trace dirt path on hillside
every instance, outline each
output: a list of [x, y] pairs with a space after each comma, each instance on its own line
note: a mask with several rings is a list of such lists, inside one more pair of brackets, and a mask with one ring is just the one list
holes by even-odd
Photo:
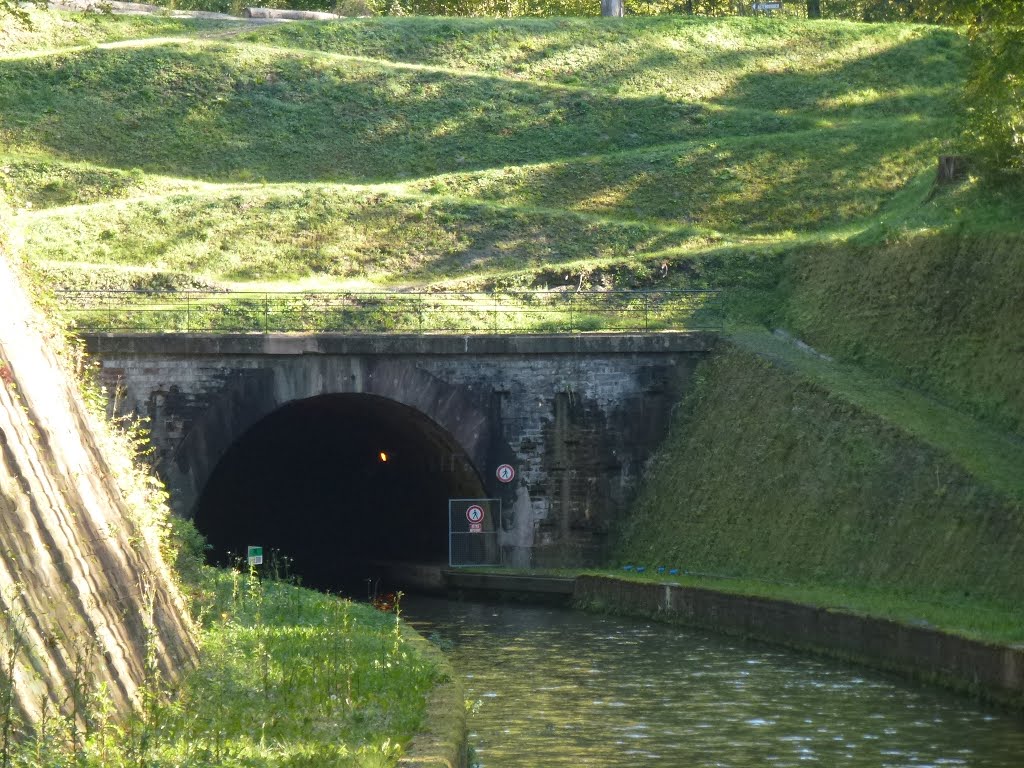
[[[236, 22], [239, 26], [235, 29], [220, 30], [201, 34], [202, 38], [223, 38], [236, 36], [250, 27], [294, 21], [329, 21], [339, 19], [343, 17], [323, 13], [265, 8], [245, 9], [245, 15], [241, 16], [205, 11], [171, 9], [156, 5], [115, 0], [61, 0], [49, 3], [49, 8], [60, 11], [80, 13], [107, 13], [117, 15], [131, 15], [160, 16], [172, 18], [187, 18]], [[250, 18], [250, 11], [258, 18]]]

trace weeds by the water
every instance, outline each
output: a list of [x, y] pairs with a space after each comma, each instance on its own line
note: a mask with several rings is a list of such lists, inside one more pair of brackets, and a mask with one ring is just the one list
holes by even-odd
[[[393, 765], [423, 716], [425, 695], [439, 679], [436, 667], [406, 642], [399, 615], [273, 580], [261, 580], [254, 572], [205, 570], [195, 611], [203, 629], [201, 665], [175, 691], [167, 688], [157, 666], [152, 641], [138, 712], [123, 723], [115, 719], [106, 692], [95, 684], [88, 672], [93, 660], [85, 647], [76, 670], [72, 694], [60, 710], [46, 703], [41, 720], [31, 727], [24, 726], [4, 703], [10, 698], [11, 678], [0, 677], [0, 711], [3, 736], [0, 765], [93, 768], [157, 768], [161, 766], [286, 766], [297, 768], [365, 768]], [[19, 739], [10, 735], [15, 726], [23, 728]]]

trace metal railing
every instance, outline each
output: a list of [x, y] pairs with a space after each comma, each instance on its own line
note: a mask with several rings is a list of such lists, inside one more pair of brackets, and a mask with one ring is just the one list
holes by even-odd
[[442, 292], [265, 292], [68, 290], [57, 293], [59, 305], [69, 323], [79, 331], [131, 332], [258, 332], [433, 333], [524, 333], [639, 332], [671, 330], [709, 330], [721, 328], [720, 293], [714, 290]]

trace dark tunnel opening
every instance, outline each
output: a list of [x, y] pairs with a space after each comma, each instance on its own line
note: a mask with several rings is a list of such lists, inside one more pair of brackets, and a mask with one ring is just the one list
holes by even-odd
[[210, 562], [229, 565], [245, 554], [247, 545], [263, 546], [265, 557], [275, 552], [290, 559], [289, 570], [310, 587], [351, 593], [358, 588], [372, 561], [446, 562], [448, 554], [448, 501], [452, 498], [479, 498], [486, 495], [479, 476], [452, 436], [420, 412], [391, 400], [358, 393], [314, 397], [285, 405], [253, 426], [231, 446], [214, 470], [197, 504], [194, 521], [211, 546]]

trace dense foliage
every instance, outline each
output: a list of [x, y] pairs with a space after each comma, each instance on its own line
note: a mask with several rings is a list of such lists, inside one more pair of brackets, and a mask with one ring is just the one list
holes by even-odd
[[12, 17], [21, 24], [28, 24], [29, 15], [26, 6], [37, 5], [35, 6], [46, 7], [46, 0], [28, 0], [25, 3], [20, 0], [0, 0], [0, 19], [6, 16]]
[[985, 33], [979, 38], [976, 62], [966, 95], [971, 107], [970, 135], [981, 158], [997, 171], [1019, 175], [1024, 174], [1024, 31], [1019, 28], [1015, 30], [993, 30]]
[[970, 20], [973, 45], [974, 63], [966, 94], [971, 108], [970, 135], [977, 152], [985, 163], [997, 172], [1024, 176], [1024, 3], [1019, 0], [976, 0], [976, 14]]

